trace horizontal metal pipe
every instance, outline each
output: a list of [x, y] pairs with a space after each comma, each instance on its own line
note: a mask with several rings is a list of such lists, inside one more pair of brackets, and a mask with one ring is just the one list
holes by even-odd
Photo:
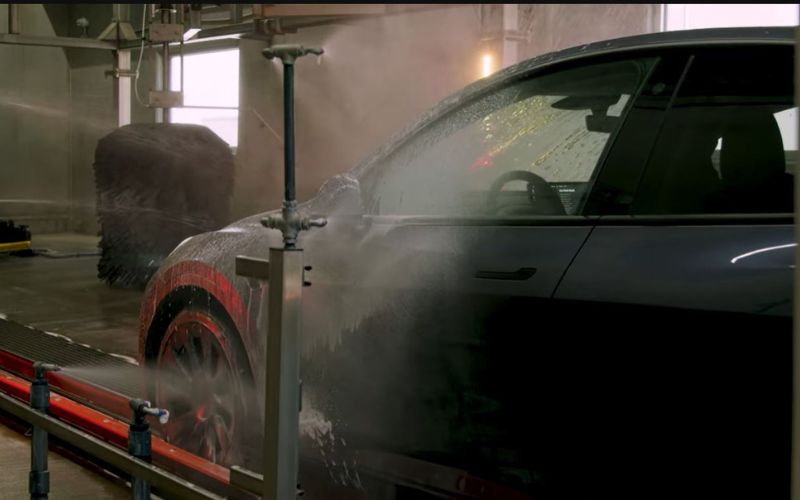
[[0, 33], [0, 44], [53, 47], [70, 48], [98, 49], [105, 50], [117, 50], [117, 43], [96, 40], [89, 38], [63, 37], [51, 36], [53, 37], [15, 34], [4, 34]]
[[223, 498], [190, 482], [141, 460], [132, 457], [125, 452], [86, 433], [70, 426], [48, 415], [41, 413], [5, 394], [0, 393], [0, 409], [37, 427], [96, 458], [120, 470], [149, 482], [156, 488], [168, 495], [191, 500], [219, 500]]
[[264, 488], [263, 475], [235, 465], [230, 468], [231, 484], [256, 494], [261, 494]]

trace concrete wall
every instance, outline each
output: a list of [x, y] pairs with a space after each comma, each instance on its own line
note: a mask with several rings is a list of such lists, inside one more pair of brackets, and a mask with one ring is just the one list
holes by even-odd
[[533, 57], [545, 53], [597, 41], [660, 31], [660, 4], [533, 4], [520, 7], [530, 11], [524, 13], [529, 20], [528, 31], [530, 35], [529, 42], [521, 44], [520, 55], [522, 59]]
[[[68, 229], [69, 200], [71, 196], [69, 152], [70, 137], [69, 102], [70, 93], [68, 63], [63, 50], [56, 48], [0, 45], [0, 131], [0, 218], [12, 218], [21, 223], [30, 223], [34, 230], [55, 231]], [[23, 32], [53, 36], [55, 32], [41, 4], [21, 4], [20, 9], [20, 23]], [[0, 26], [7, 27], [7, 9], [0, 5]]]
[[[72, 223], [72, 230], [79, 233], [94, 234], [99, 230], [96, 215], [96, 193], [93, 170], [94, 154], [98, 139], [117, 128], [116, 80], [104, 73], [114, 68], [114, 56], [112, 51], [68, 49], [66, 53], [68, 58], [70, 78], [70, 102], [72, 130], [70, 144]], [[70, 4], [68, 10], [68, 36], [77, 37], [81, 34], [74, 21], [79, 17], [84, 17], [90, 21], [88, 36], [97, 37], [110, 22], [112, 12], [110, 4]]]
[[[113, 57], [110, 51], [0, 45], [0, 65], [3, 69], [3, 76], [0, 80], [0, 146], [4, 152], [0, 174], [0, 212], [0, 218], [12, 218], [20, 223], [28, 223], [35, 233], [70, 231], [93, 233], [97, 231], [92, 163], [97, 139], [116, 128], [115, 84], [113, 79], [104, 77], [104, 71], [113, 68]], [[89, 37], [96, 37], [111, 19], [111, 5], [71, 4], [20, 4], [21, 32], [25, 34], [47, 36], [81, 36], [74, 22], [80, 16], [90, 20]], [[0, 26], [7, 26], [7, 8], [0, 9]]]

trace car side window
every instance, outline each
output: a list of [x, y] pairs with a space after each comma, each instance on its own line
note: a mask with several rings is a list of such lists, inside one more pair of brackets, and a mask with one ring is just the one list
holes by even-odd
[[652, 57], [581, 66], [517, 81], [474, 100], [427, 127], [373, 169], [371, 183], [371, 200], [367, 208], [370, 213], [382, 215], [457, 216], [571, 215], [579, 212], [606, 144], [620, 126], [626, 106], [654, 63]]
[[797, 149], [793, 84], [794, 56], [791, 47], [740, 48], [710, 50], [696, 53], [664, 121], [664, 125], [646, 167], [633, 207], [633, 214], [671, 215], [690, 214], [742, 214], [787, 213], [793, 211], [793, 160]]

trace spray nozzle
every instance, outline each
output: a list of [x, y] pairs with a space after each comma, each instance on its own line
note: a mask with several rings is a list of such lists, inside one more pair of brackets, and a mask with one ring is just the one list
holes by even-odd
[[38, 380], [43, 380], [45, 376], [46, 372], [59, 371], [62, 369], [60, 366], [54, 364], [37, 361], [33, 363], [34, 378]]
[[169, 419], [169, 414], [168, 410], [152, 407], [150, 402], [142, 399], [136, 398], [129, 400], [129, 404], [134, 413], [135, 420], [143, 422], [147, 415], [157, 417], [159, 422], [162, 424], [166, 424]]
[[320, 57], [324, 52], [322, 48], [310, 47], [305, 47], [301, 45], [286, 45], [275, 45], [266, 48], [261, 52], [267, 59], [280, 58], [284, 64], [293, 64], [296, 59], [308, 54], [314, 54]]

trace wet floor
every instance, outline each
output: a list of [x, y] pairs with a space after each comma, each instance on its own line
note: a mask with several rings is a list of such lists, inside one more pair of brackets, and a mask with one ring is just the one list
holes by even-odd
[[138, 319], [139, 305], [142, 292], [138, 290], [112, 288], [96, 278], [98, 256], [67, 257], [63, 255], [97, 251], [98, 237], [72, 234], [34, 235], [33, 248], [45, 248], [53, 251], [64, 258], [43, 257], [19, 257], [0, 254], [0, 313], [11, 320], [37, 328], [66, 336], [79, 343], [87, 344], [107, 352], [136, 357], [137, 351]]
[[[51, 451], [48, 456], [48, 466], [51, 489], [49, 497], [51, 500], [84, 498], [101, 500], [130, 498], [131, 492], [121, 485], [81, 467], [58, 454]], [[4, 426], [0, 426], [0, 486], [0, 500], [20, 500], [30, 498], [28, 492], [28, 474], [30, 470], [30, 440], [23, 435]]]

